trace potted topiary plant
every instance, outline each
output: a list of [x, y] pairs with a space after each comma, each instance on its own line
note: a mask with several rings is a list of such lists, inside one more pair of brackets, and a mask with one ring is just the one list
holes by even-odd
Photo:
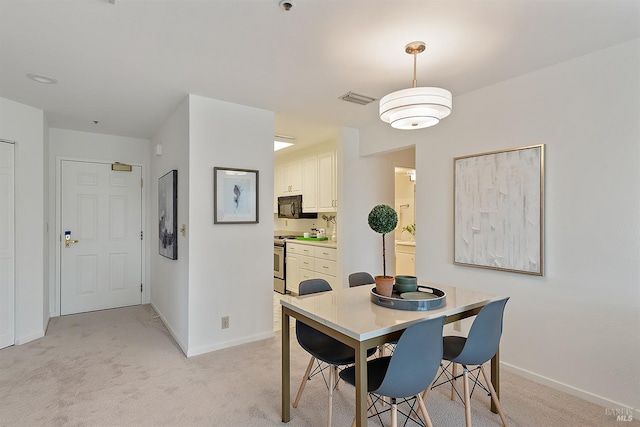
[[376, 290], [378, 294], [385, 296], [391, 296], [393, 290], [394, 276], [386, 276], [386, 258], [385, 235], [396, 228], [398, 221], [398, 216], [395, 210], [387, 205], [381, 204], [374, 207], [370, 212], [368, 216], [368, 223], [372, 230], [378, 233], [382, 234], [383, 260], [383, 275], [374, 277], [376, 284]]

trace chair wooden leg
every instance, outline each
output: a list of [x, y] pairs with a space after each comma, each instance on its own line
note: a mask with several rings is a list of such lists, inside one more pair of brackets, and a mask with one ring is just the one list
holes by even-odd
[[[423, 397], [419, 394], [415, 396], [418, 401], [419, 409], [420, 409], [425, 420], [427, 427], [433, 427], [433, 426], [427, 411], [426, 408]], [[429, 389], [431, 386], [430, 384]]]
[[394, 400], [393, 402], [392, 400], [391, 407], [391, 427], [397, 427], [397, 405]]
[[454, 384], [455, 378], [457, 374], [457, 367], [456, 369], [457, 364], [456, 363], [452, 363], [452, 379], [451, 383], [450, 400], [454, 400], [454, 393], [455, 389], [454, 388]]
[[482, 373], [486, 383], [490, 391], [492, 399], [500, 417], [502, 421], [504, 427], [508, 426], [506, 418], [504, 414], [497, 395], [492, 383], [485, 370], [483, 366], [479, 366]]
[[305, 373], [304, 375], [295, 399], [292, 405], [296, 409], [304, 389], [315, 360], [316, 359], [312, 356], [309, 363]]
[[465, 415], [466, 427], [471, 427], [471, 416], [470, 407], [471, 403], [470, 400], [469, 381], [469, 377], [468, 370], [463, 366], [463, 379], [464, 395]]
[[421, 396], [423, 400], [427, 400], [426, 399], [432, 387], [433, 383], [433, 382], [422, 392]]

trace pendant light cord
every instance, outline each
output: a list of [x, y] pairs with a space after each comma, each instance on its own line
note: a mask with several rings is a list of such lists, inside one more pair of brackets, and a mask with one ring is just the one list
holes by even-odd
[[416, 88], [417, 86], [416, 69], [417, 57], [417, 53], [415, 50], [413, 53], [414, 58], [414, 62], [413, 73], [414, 73], [413, 80], [413, 88]]

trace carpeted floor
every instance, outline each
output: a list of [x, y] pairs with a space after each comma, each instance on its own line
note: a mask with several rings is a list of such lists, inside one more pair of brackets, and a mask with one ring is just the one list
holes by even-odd
[[[154, 425], [189, 426], [280, 426], [280, 336], [187, 359], [177, 346], [150, 305], [53, 318], [45, 337], [27, 344], [0, 350], [0, 426], [149, 426]], [[605, 409], [521, 378], [507, 372], [502, 372], [502, 405], [512, 426], [588, 426], [621, 425]], [[314, 378], [307, 386], [298, 408], [292, 408], [291, 426], [326, 426], [326, 389], [321, 379]], [[464, 426], [464, 413], [462, 403], [448, 400], [445, 390], [436, 389], [428, 397], [426, 405], [435, 426]], [[354, 389], [345, 383], [334, 395], [334, 426], [350, 426], [354, 411]], [[472, 416], [475, 427], [501, 426], [499, 417], [489, 411], [489, 397], [475, 393]], [[309, 357], [296, 343], [292, 343], [292, 392], [294, 396]], [[376, 420], [370, 420], [369, 425], [380, 425]], [[635, 421], [624, 425], [638, 425]]]

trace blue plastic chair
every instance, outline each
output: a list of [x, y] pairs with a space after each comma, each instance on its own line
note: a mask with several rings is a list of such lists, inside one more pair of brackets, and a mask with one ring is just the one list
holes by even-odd
[[[492, 301], [480, 310], [474, 321], [467, 337], [453, 336], [443, 336], [443, 360], [451, 362], [443, 370], [441, 374], [447, 375], [447, 380], [437, 384], [436, 386], [450, 382], [452, 386], [451, 400], [454, 396], [454, 391], [464, 401], [466, 426], [471, 427], [470, 397], [477, 386], [489, 393], [499, 413], [503, 426], [507, 427], [507, 421], [494, 388], [482, 364], [487, 362], [495, 355], [498, 350], [503, 327], [503, 318], [505, 306], [509, 297], [495, 301]], [[463, 376], [463, 398], [454, 387], [454, 381]], [[456, 364], [460, 364], [463, 369], [462, 375], [456, 375]], [[486, 387], [479, 381], [480, 371], [485, 379]], [[469, 377], [475, 384], [470, 391]], [[449, 377], [448, 369], [452, 365], [452, 373]], [[470, 370], [469, 366], [476, 366]], [[424, 397], [429, 390], [425, 390]]]
[[349, 287], [355, 287], [363, 285], [371, 284], [375, 284], [375, 280], [369, 273], [365, 272], [357, 272], [349, 275], [348, 279], [349, 283]]
[[[333, 391], [339, 379], [337, 372], [338, 367], [355, 363], [355, 350], [335, 339], [302, 322], [296, 322], [296, 337], [301, 347], [312, 355], [292, 406], [296, 408], [302, 395], [307, 381], [317, 374], [322, 375], [329, 390], [328, 426], [331, 426], [332, 416], [332, 405]], [[330, 285], [325, 279], [311, 279], [300, 282], [297, 295], [301, 296], [333, 290]], [[329, 368], [329, 379], [325, 378], [324, 370]], [[376, 351], [372, 348], [366, 353], [370, 356]], [[316, 368], [312, 371], [315, 364]]]
[[[443, 352], [442, 332], [445, 320], [445, 315], [414, 324], [405, 330], [399, 340], [393, 355], [370, 360], [367, 364], [367, 385], [370, 405], [369, 410], [375, 409], [374, 416], [378, 416], [381, 422], [380, 414], [391, 410], [391, 419], [392, 427], [397, 427], [398, 399], [408, 403], [409, 413], [399, 411], [408, 418], [413, 416], [416, 420], [420, 419], [415, 408], [416, 401], [428, 427], [432, 427], [431, 421], [425, 406], [421, 393], [432, 384], [442, 360]], [[345, 382], [355, 385], [355, 367], [351, 366], [340, 372], [340, 376]], [[383, 410], [378, 410], [376, 403], [381, 401], [383, 397], [391, 398], [391, 407]]]

